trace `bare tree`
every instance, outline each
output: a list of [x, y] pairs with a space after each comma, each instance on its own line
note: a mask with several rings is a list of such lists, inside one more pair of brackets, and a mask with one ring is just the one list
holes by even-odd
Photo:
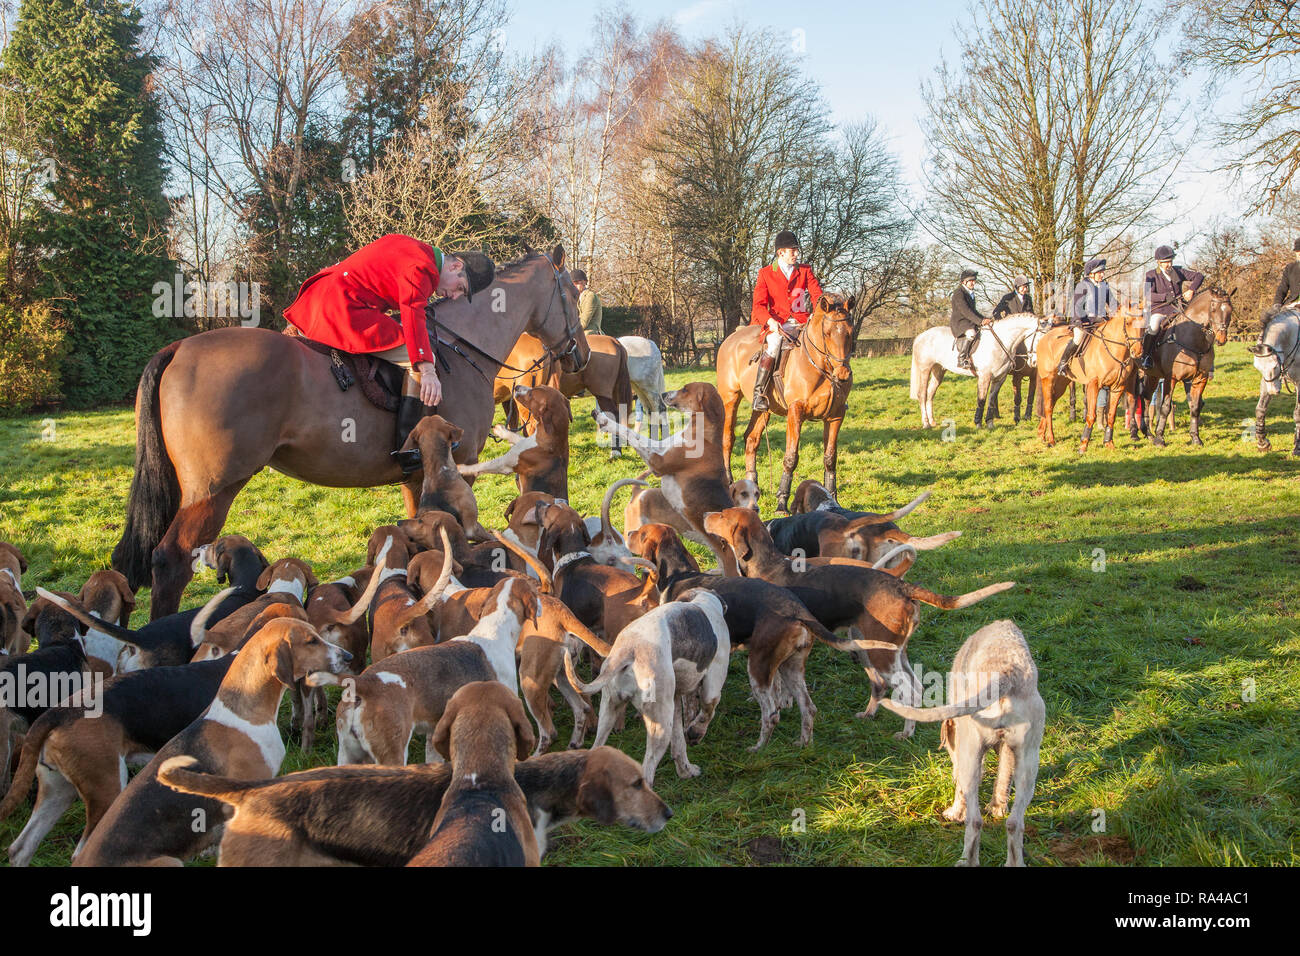
[[1195, 41], [1185, 46], [1185, 55], [1191, 63], [1207, 66], [1215, 82], [1247, 80], [1248, 100], [1239, 111], [1218, 125], [1218, 143], [1234, 157], [1223, 168], [1256, 180], [1262, 192], [1251, 205], [1252, 211], [1271, 210], [1300, 182], [1300, 48], [1300, 4], [1294, 0], [1197, 0], [1189, 4], [1186, 23]]
[[1105, 246], [1159, 214], [1159, 201], [1177, 165], [1171, 146], [1176, 117], [1167, 107], [1174, 80], [1156, 55], [1161, 20], [1144, 16], [1140, 0], [977, 0], [959, 36], [959, 66], [941, 65], [934, 80], [923, 85], [929, 153], [926, 176], [930, 197], [926, 225], [955, 256], [978, 263], [1004, 282], [1023, 269], [1039, 291], [1038, 303], [1047, 305], [1043, 290], [1067, 288], [1079, 275], [1088, 250]]
[[770, 34], [735, 29], [724, 46], [710, 45], [697, 54], [685, 74], [673, 82], [671, 96], [678, 109], [649, 147], [650, 173], [675, 241], [698, 272], [703, 294], [719, 319], [721, 333], [726, 334], [746, 318], [754, 274], [770, 250], [771, 239], [779, 229], [795, 226], [805, 184], [814, 173], [819, 145], [830, 131], [826, 108], [814, 83], [786, 67], [782, 45]]

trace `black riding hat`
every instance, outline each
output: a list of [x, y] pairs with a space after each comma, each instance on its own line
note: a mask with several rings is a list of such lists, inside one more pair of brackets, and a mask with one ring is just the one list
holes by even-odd
[[795, 234], [791, 231], [786, 230], [778, 233], [775, 240], [775, 250], [779, 251], [786, 248], [799, 248], [799, 242]]
[[469, 290], [466, 297], [470, 302], [474, 293], [482, 291], [493, 283], [495, 275], [495, 266], [492, 260], [483, 253], [474, 251], [450, 253], [463, 262], [468, 282]]
[[1162, 245], [1156, 248], [1154, 257], [1156, 261], [1173, 260], [1175, 255], [1173, 248], [1167, 245]]
[[959, 282], [963, 282], [967, 279], [978, 279], [978, 273], [974, 270], [970, 269], [966, 269], [961, 272], [959, 279]]

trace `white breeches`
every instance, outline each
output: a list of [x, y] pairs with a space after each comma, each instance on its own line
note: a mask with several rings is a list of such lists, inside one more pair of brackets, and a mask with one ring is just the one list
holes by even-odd
[[[778, 357], [783, 339], [783, 335], [779, 332], [769, 332], [766, 336], [765, 340], [766, 348], [766, 353], [773, 358]], [[799, 328], [799, 324], [793, 321], [784, 323], [783, 328], [786, 332], [795, 333]]]
[[1161, 321], [1165, 318], [1164, 314], [1158, 313], [1153, 313], [1146, 318], [1146, 332], [1153, 334], [1158, 330]]
[[1084, 335], [1084, 329], [1080, 327], [1076, 327], [1071, 330], [1072, 336], [1072, 340], [1075, 346], [1080, 346], [1082, 343]]

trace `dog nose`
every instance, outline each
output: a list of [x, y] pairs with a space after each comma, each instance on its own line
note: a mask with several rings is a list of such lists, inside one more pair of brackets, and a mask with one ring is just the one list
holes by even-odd
[[665, 804], [664, 813], [665, 819], [671, 819], [674, 815], [673, 811], [670, 807]]
[[351, 653], [346, 650], [341, 650], [341, 656], [344, 663], [352, 662], [353, 656]]

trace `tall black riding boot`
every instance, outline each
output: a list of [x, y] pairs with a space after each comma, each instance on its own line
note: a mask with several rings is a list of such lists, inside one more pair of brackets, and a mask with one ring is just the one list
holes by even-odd
[[1064, 376], [1068, 373], [1068, 369], [1069, 363], [1074, 355], [1078, 350], [1079, 346], [1071, 340], [1067, 345], [1058, 365], [1056, 374]]
[[765, 392], [772, 375], [776, 360], [765, 351], [759, 360], [751, 404], [754, 412], [766, 412], [769, 408]]
[[1141, 344], [1142, 355], [1141, 360], [1141, 368], [1144, 370], [1150, 370], [1153, 366], [1155, 357], [1156, 345], [1159, 333], [1145, 332]]
[[408, 369], [405, 376], [403, 391], [396, 414], [396, 432], [395, 441], [396, 449], [390, 455], [398, 461], [404, 475], [409, 475], [422, 469], [422, 460], [419, 448], [403, 449], [412, 431], [422, 418], [434, 412], [435, 408], [423, 405], [419, 397], [419, 384]]
[[957, 363], [959, 368], [973, 371], [973, 367], [970, 356], [975, 340], [964, 335], [958, 339], [958, 358]]

